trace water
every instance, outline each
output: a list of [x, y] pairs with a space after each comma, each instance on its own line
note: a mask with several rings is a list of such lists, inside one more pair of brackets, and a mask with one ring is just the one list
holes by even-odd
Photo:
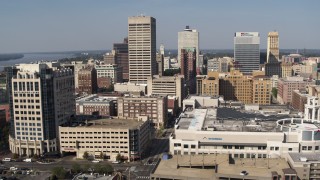
[[48, 61], [57, 60], [65, 58], [70, 58], [75, 57], [75, 54], [73, 53], [26, 53], [23, 58], [11, 60], [5, 61], [0, 61], [0, 71], [3, 71], [4, 67], [8, 66], [12, 66], [16, 64], [34, 62], [43, 60]]

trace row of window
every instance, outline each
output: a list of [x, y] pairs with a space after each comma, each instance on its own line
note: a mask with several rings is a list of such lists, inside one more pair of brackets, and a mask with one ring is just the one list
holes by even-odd
[[[311, 146], [302, 146], [302, 150], [305, 151], [312, 151], [313, 149], [313, 147]], [[319, 150], [319, 146], [315, 146], [314, 149], [315, 150]]]
[[17, 136], [17, 139], [20, 140], [20, 139], [25, 140], [40, 140], [41, 142], [42, 138], [41, 137], [35, 138], [37, 137], [26, 137], [22, 136], [24, 137]]
[[37, 114], [35, 115], [40, 115], [40, 111], [15, 111], [15, 114], [27, 114], [31, 115], [32, 113], [32, 115]]
[[72, 139], [103, 139], [101, 138], [108, 139], [129, 139], [126, 137], [121, 137], [123, 136], [119, 137], [112, 137], [114, 136], [108, 137], [82, 137], [84, 136], [78, 137], [69, 137], [61, 136], [61, 139], [69, 139], [67, 138]]
[[26, 128], [22, 127], [23, 128], [17, 127], [16, 126], [16, 130], [19, 131], [20, 131], [20, 129], [23, 131], [29, 131], [27, 130], [32, 131], [41, 131], [41, 128], [28, 128], [30, 129]]
[[17, 132], [17, 135], [30, 135], [37, 136], [35, 135], [40, 136], [42, 136], [42, 133], [35, 133], [29, 132], [31, 133], [25, 132]]
[[37, 103], [40, 103], [40, 100], [35, 100], [31, 99], [25, 100], [27, 99], [19, 99], [21, 100], [15, 99], [14, 102], [16, 103], [20, 102], [21, 103], [28, 103], [26, 102], [31, 103], [35, 103], [33, 102]]
[[61, 132], [61, 134], [127, 134], [127, 132]]
[[[21, 123], [21, 126], [28, 126], [28, 123], [21, 122], [20, 124], [20, 122], [16, 122], [16, 126], [20, 126]], [[29, 126], [41, 126], [41, 123], [29, 123]]]
[[39, 121], [42, 119], [39, 117], [20, 117], [16, 116], [15, 119], [16, 120], [35, 120]]
[[19, 93], [14, 92], [14, 97], [40, 97], [40, 95], [38, 94], [27, 94], [23, 93], [17, 94]]

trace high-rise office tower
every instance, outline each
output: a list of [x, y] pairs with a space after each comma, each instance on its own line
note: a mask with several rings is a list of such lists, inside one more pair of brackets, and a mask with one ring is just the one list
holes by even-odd
[[160, 46], [159, 52], [157, 52], [157, 58], [156, 56], [157, 66], [157, 74], [161, 76], [163, 75], [164, 69], [164, 46], [162, 43]]
[[152, 17], [146, 16], [135, 16], [128, 18], [128, 31], [129, 65], [129, 81], [132, 83], [147, 84], [147, 79], [153, 75], [157, 73], [156, 56], [156, 19]]
[[186, 84], [186, 93], [187, 95], [196, 93], [196, 52], [196, 48], [185, 48], [181, 49], [181, 55], [180, 59], [181, 63], [181, 69], [180, 74], [184, 76]]
[[267, 54], [267, 63], [270, 63], [279, 62], [279, 36], [278, 32], [270, 32], [268, 33], [268, 37]]
[[234, 42], [234, 49], [235, 67], [239, 69], [244, 75], [252, 74], [252, 71], [257, 70], [259, 70], [260, 58], [260, 48], [259, 50], [260, 40], [259, 33], [257, 32], [237, 32], [235, 33]]
[[178, 32], [178, 62], [180, 67], [181, 67], [181, 63], [180, 59], [181, 55], [181, 50], [185, 48], [187, 48], [194, 47], [196, 51], [196, 67], [198, 67], [200, 66], [199, 61], [199, 32], [196, 32], [198, 31], [194, 29], [190, 29], [189, 26], [185, 26], [187, 27], [183, 30], [185, 31]]
[[117, 56], [116, 59], [116, 64], [121, 68], [122, 66], [122, 74], [123, 80], [127, 82], [129, 79], [129, 69], [128, 52], [128, 38], [124, 38], [123, 43], [114, 43], [113, 46], [113, 50], [115, 50]]
[[69, 121], [72, 116], [75, 115], [74, 80], [74, 75], [72, 69], [61, 67], [59, 63], [53, 62], [48, 63], [26, 64], [22, 64], [12, 67], [6, 67], [10, 103], [11, 119], [11, 124], [9, 140], [9, 144], [11, 152], [21, 155], [26, 155], [31, 156], [35, 154], [39, 155], [47, 152], [58, 151], [58, 126]]

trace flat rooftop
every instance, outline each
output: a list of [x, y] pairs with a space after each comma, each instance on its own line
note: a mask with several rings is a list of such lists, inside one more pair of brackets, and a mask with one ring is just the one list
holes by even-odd
[[113, 101], [111, 100], [115, 100], [118, 98], [116, 97], [110, 97], [98, 96], [97, 94], [93, 94], [93, 95], [86, 96], [84, 97], [80, 97], [76, 99], [76, 102], [79, 103], [88, 103], [92, 102], [97, 103], [103, 103], [101, 104], [108, 102]]
[[316, 161], [320, 161], [320, 154], [318, 153], [289, 153], [289, 155], [294, 162], [305, 162]]
[[70, 126], [61, 126], [63, 127], [82, 128], [105, 128], [124, 129], [133, 129], [137, 128], [143, 124], [144, 124], [147, 118], [148, 117], [139, 117], [140, 119], [139, 121], [138, 118], [126, 118], [116, 117], [114, 118], [112, 117], [108, 119], [91, 120], [86, 123], [74, 124]]
[[264, 116], [260, 114], [240, 112], [231, 108], [208, 108], [206, 109], [194, 109], [188, 110], [181, 114], [177, 122], [177, 129], [189, 130], [198, 131], [232, 131], [255, 132], [259, 131], [266, 132], [281, 132], [277, 125], [276, 121], [287, 116]]
[[[264, 178], [271, 179], [272, 175], [276, 173], [281, 174], [282, 170], [289, 168], [289, 166], [285, 159], [281, 159], [277, 158], [273, 159], [272, 158], [266, 159], [240, 159], [234, 158], [234, 163], [230, 163], [228, 154], [205, 154], [203, 155], [174, 155], [171, 159], [165, 160], [161, 160], [157, 168], [151, 176], [152, 177], [157, 177], [181, 179], [185, 179], [185, 177], [192, 179], [214, 179], [214, 177], [220, 177], [243, 178], [240, 174], [241, 171], [248, 171], [247, 178], [256, 179]], [[217, 165], [219, 167], [215, 170]]]

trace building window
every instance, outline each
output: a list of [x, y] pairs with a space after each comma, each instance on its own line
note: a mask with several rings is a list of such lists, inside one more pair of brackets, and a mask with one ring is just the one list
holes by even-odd
[[188, 148], [188, 145], [186, 144], [185, 143], [184, 148]]

